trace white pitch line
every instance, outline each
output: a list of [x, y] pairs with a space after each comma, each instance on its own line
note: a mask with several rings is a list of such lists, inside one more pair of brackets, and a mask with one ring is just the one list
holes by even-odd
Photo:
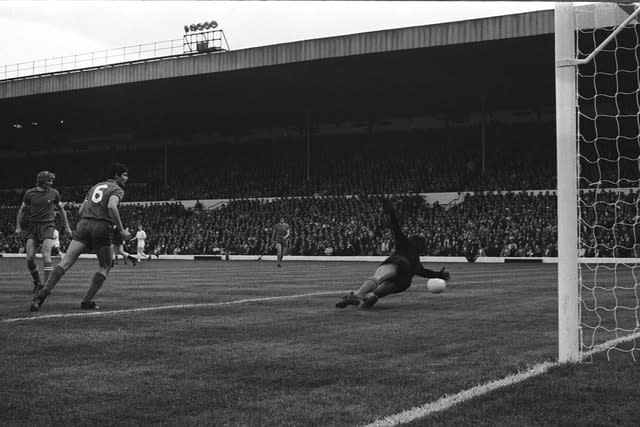
[[184, 304], [164, 306], [104, 311], [77, 312], [73, 313], [65, 313], [46, 315], [27, 317], [3, 319], [1, 323], [9, 323], [38, 320], [56, 318], [83, 317], [92, 316], [99, 316], [117, 314], [121, 314], [156, 311], [175, 309], [192, 308], [210, 307], [257, 302], [292, 299], [306, 297], [339, 294], [343, 294], [347, 291], [343, 291], [322, 292], [302, 294], [268, 297], [237, 300], [222, 302], [191, 304]]
[[[547, 372], [551, 368], [562, 365], [557, 361], [553, 362], [545, 362], [537, 364], [528, 370], [520, 373], [508, 376], [502, 379], [488, 382], [460, 392], [454, 395], [445, 396], [433, 402], [376, 420], [364, 427], [394, 427], [398, 425], [407, 423], [450, 408], [455, 405], [488, 393], [494, 390], [512, 385]], [[608, 349], [623, 342], [640, 338], [640, 332], [626, 337], [621, 337], [613, 339], [595, 347], [582, 355], [583, 359]]]
[[457, 404], [485, 394], [497, 389], [517, 383], [546, 372], [551, 368], [559, 365], [559, 362], [545, 362], [536, 365], [526, 371], [516, 374], [508, 376], [502, 379], [485, 383], [460, 392], [454, 395], [450, 395], [439, 399], [434, 402], [410, 409], [375, 421], [364, 427], [391, 427], [410, 422], [429, 415], [433, 413], [445, 410]]

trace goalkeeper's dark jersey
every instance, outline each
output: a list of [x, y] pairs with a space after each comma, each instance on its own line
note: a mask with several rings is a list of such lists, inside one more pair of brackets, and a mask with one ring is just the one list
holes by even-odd
[[394, 263], [394, 257], [401, 257], [405, 259], [409, 266], [409, 271], [402, 271], [403, 273], [408, 274], [412, 277], [416, 275], [427, 278], [432, 278], [439, 277], [437, 272], [424, 268], [420, 261], [419, 254], [419, 250], [416, 246], [402, 231], [399, 224], [393, 209], [389, 209], [390, 224], [395, 238], [395, 249], [391, 257], [390, 257], [383, 263]]

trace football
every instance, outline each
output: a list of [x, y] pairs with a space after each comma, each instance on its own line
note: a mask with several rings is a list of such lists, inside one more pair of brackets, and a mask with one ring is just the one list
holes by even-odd
[[427, 290], [432, 293], [436, 294], [441, 293], [445, 290], [446, 286], [446, 281], [442, 279], [436, 278], [432, 278], [427, 281]]

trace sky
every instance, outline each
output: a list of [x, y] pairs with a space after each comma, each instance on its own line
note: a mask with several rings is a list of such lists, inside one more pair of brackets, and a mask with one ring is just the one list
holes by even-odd
[[318, 1], [0, 1], [0, 66], [163, 41], [183, 39], [185, 24], [216, 20], [223, 31], [231, 50], [340, 35], [501, 15], [553, 8], [554, 2], [456, 2]]

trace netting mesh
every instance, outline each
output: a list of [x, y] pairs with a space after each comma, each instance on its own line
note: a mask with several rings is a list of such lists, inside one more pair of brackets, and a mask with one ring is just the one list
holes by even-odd
[[[577, 74], [578, 112], [579, 250], [582, 258], [579, 267], [581, 323], [581, 352], [588, 356], [600, 348], [606, 348], [607, 359], [620, 354], [629, 356], [636, 360], [640, 359], [640, 266], [638, 259], [640, 251], [640, 27], [636, 20], [632, 20], [587, 64], [579, 66]], [[600, 15], [597, 8], [578, 9], [576, 19], [578, 26], [576, 45], [578, 59], [585, 58], [611, 35], [616, 27], [611, 22], [621, 22], [629, 11], [619, 8], [613, 9], [614, 15]]]

